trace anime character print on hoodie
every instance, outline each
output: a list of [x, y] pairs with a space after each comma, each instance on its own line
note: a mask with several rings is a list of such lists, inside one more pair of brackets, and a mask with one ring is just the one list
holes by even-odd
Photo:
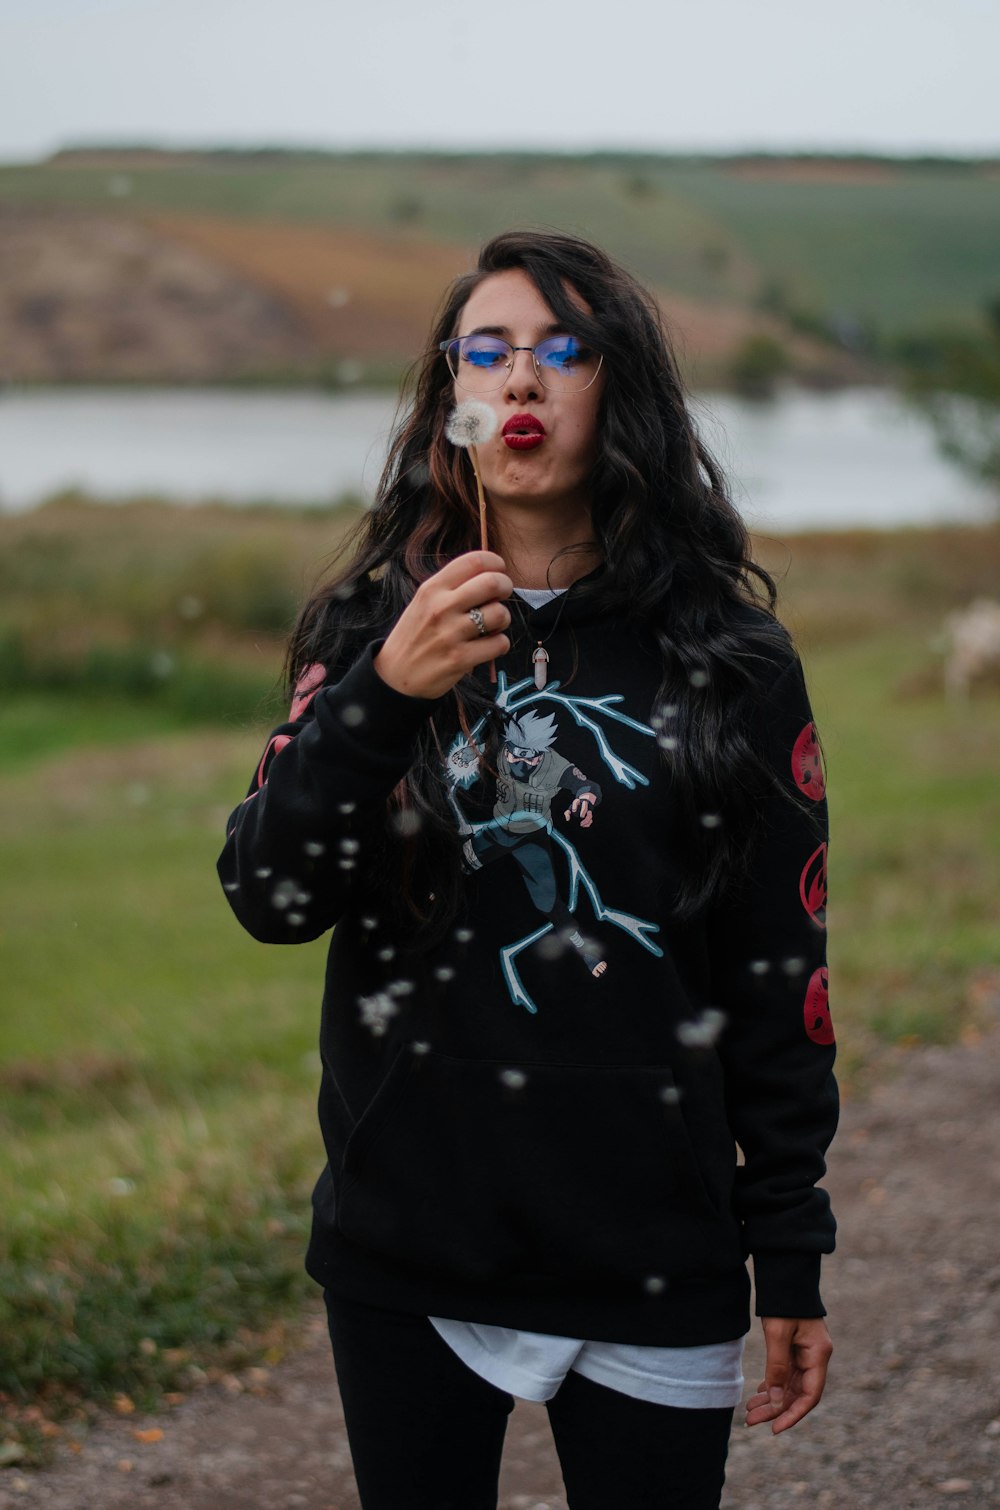
[[[372, 1304], [458, 1320], [610, 1342], [683, 1347], [731, 1340], [749, 1329], [747, 1256], [752, 1254], [759, 1315], [820, 1316], [819, 1257], [833, 1248], [835, 1225], [820, 1181], [837, 1114], [824, 944], [826, 793], [800, 662], [783, 639], [754, 661], [754, 739], [774, 777], [751, 866], [702, 911], [679, 922], [672, 905], [695, 858], [691, 825], [658, 744], [674, 740], [677, 709], [655, 710], [662, 656], [652, 634], [594, 602], [599, 566], [559, 600], [515, 611], [524, 622], [490, 684], [486, 664], [475, 673], [502, 713], [502, 741], [490, 761], [476, 758], [482, 728], [459, 729], [453, 698], [411, 698], [384, 683], [373, 664], [388, 632], [347, 650], [337, 666], [309, 668], [290, 720], [272, 734], [243, 804], [233, 813], [218, 869], [235, 915], [257, 939], [286, 944], [332, 929], [322, 1015], [320, 1119], [328, 1162], [316, 1185], [308, 1270], [323, 1286]], [[441, 944], [405, 947], [393, 932], [376, 853], [390, 795], [418, 755], [436, 760], [461, 845], [462, 911]], [[549, 678], [536, 683], [531, 651], [544, 638]], [[740, 610], [749, 629], [764, 617], [751, 607]], [[697, 717], [697, 678], [687, 716]]]

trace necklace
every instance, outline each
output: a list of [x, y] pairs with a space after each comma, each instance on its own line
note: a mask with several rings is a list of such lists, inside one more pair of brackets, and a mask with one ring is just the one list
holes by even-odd
[[536, 641], [536, 646], [531, 655], [533, 667], [535, 687], [539, 690], [543, 690], [547, 683], [550, 660], [549, 654], [544, 648], [546, 641], [551, 638], [557, 628], [566, 602], [575, 584], [571, 584], [561, 595], [561, 600], [552, 627], [544, 637]]

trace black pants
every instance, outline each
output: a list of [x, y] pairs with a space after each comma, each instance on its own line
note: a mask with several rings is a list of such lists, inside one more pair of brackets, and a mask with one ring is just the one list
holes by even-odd
[[[364, 1510], [496, 1510], [501, 1453], [513, 1397], [480, 1377], [455, 1355], [427, 1318], [366, 1305], [325, 1293], [336, 1370], [359, 1493]], [[635, 1399], [571, 1372], [546, 1405], [571, 1510], [718, 1510], [733, 1413], [731, 1409], [675, 1408]]]

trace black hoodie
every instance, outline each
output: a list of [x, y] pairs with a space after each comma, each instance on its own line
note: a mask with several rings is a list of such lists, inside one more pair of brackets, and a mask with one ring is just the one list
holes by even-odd
[[[819, 1181], [838, 1116], [824, 949], [826, 812], [823, 773], [800, 665], [792, 650], [776, 651], [759, 674], [759, 740], [784, 792], [769, 797], [751, 871], [692, 922], [669, 918], [687, 850], [657, 741], [671, 740], [670, 723], [650, 725], [661, 668], [654, 640], [636, 625], [598, 615], [583, 588], [602, 568], [536, 611], [513, 599], [527, 630], [498, 661], [494, 698], [506, 714], [499, 780], [481, 778], [465, 737], [448, 718], [454, 701], [406, 696], [383, 682], [373, 664], [386, 636], [374, 639], [344, 668], [309, 668], [287, 721], [272, 734], [244, 802], [231, 817], [219, 870], [230, 904], [245, 929], [262, 941], [292, 944], [333, 928], [322, 1008], [320, 1118], [328, 1162], [317, 1184], [307, 1270], [324, 1287], [382, 1307], [591, 1339], [653, 1345], [693, 1345], [731, 1339], [749, 1328], [747, 1254], [753, 1255], [758, 1315], [820, 1316], [819, 1255], [833, 1250], [835, 1223]], [[417, 736], [433, 717], [466, 873], [464, 912], [444, 944], [430, 950], [398, 947], [366, 878], [365, 837], [414, 759]], [[544, 637], [549, 682], [536, 688], [530, 652]]]

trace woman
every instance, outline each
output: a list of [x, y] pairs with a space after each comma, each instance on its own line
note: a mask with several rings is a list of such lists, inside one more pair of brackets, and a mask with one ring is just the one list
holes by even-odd
[[[572, 1510], [718, 1505], [748, 1318], [750, 1254], [768, 1363], [745, 1420], [786, 1430], [819, 1400], [831, 1349], [818, 1288], [820, 1254], [833, 1250], [834, 1222], [819, 1180], [837, 1115], [823, 937], [826, 818], [823, 772], [800, 664], [773, 612], [775, 593], [689, 417], [675, 363], [650, 296], [595, 246], [563, 235], [512, 232], [493, 239], [449, 294], [353, 559], [302, 611], [289, 650], [291, 718], [272, 735], [245, 801], [233, 816], [219, 871], [236, 915], [256, 938], [285, 944], [333, 927], [323, 1014], [320, 1116], [328, 1162], [316, 1188], [308, 1270], [324, 1288], [351, 1450], [365, 1510], [495, 1507], [502, 1440], [514, 1394], [546, 1402]], [[473, 465], [444, 435], [451, 407], [470, 398], [489, 406], [499, 425], [477, 454], [488, 501], [490, 549], [480, 550]]]

